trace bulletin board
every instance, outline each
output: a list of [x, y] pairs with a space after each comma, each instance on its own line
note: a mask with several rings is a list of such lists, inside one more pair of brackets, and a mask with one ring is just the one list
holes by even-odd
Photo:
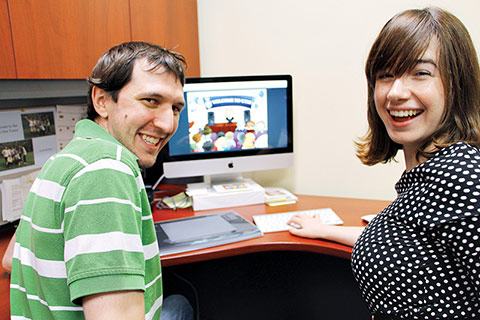
[[0, 177], [23, 171], [29, 171], [33, 169], [39, 168], [53, 155], [57, 152], [57, 144], [55, 118], [56, 109], [53, 105], [52, 107], [33, 108], [3, 111], [0, 112], [0, 151], [1, 155], [0, 164]]

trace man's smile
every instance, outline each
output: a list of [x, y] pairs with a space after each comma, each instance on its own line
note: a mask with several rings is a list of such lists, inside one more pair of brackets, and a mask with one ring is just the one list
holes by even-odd
[[140, 134], [141, 138], [149, 145], [153, 146], [157, 146], [160, 141], [160, 138], [155, 137], [144, 134]]

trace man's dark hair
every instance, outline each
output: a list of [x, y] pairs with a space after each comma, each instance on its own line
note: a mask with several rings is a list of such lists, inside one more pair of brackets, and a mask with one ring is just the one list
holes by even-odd
[[152, 43], [137, 41], [123, 43], [115, 46], [102, 55], [93, 69], [91, 74], [87, 81], [88, 92], [87, 99], [87, 115], [89, 120], [94, 120], [99, 116], [93, 105], [91, 96], [93, 86], [98, 87], [109, 93], [115, 103], [117, 102], [119, 91], [130, 81], [134, 65], [137, 59], [146, 59], [151, 67], [150, 71], [155, 70], [160, 68], [164, 68], [166, 72], [171, 72], [184, 86], [185, 80], [185, 74], [186, 60], [181, 54], [174, 52]]

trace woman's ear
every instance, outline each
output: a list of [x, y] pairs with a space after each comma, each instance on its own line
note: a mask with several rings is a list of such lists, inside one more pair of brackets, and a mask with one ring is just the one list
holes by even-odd
[[98, 87], [94, 86], [93, 85], [91, 94], [92, 96], [92, 101], [94, 108], [100, 117], [106, 119], [108, 118], [107, 100], [110, 98], [109, 94], [105, 91]]

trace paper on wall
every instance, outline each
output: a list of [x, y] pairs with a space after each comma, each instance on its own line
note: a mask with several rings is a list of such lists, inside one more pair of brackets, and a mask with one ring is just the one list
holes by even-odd
[[30, 173], [23, 175], [18, 178], [12, 179], [4, 179], [0, 184], [2, 211], [2, 220], [11, 222], [20, 219], [22, 211], [31, 187], [39, 172], [39, 169]]
[[56, 108], [57, 140], [57, 147], [59, 152], [73, 139], [74, 135], [75, 126], [78, 121], [87, 117], [87, 105], [57, 105]]

